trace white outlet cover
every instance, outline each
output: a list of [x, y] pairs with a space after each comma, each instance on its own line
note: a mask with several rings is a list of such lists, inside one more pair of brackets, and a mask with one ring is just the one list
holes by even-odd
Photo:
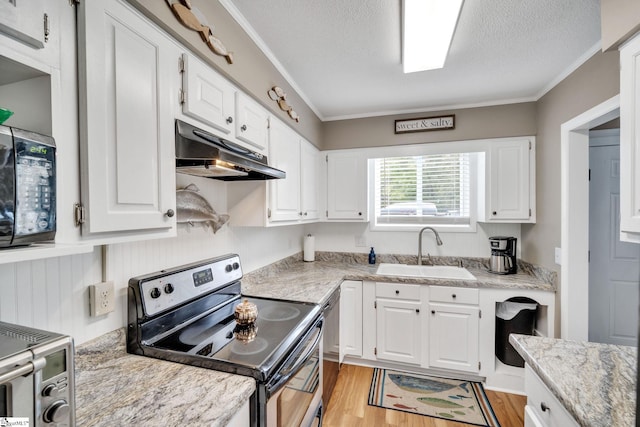
[[91, 316], [95, 317], [104, 315], [114, 311], [115, 305], [115, 296], [114, 285], [112, 281], [108, 281], [92, 285], [89, 286], [90, 304], [90, 312]]
[[561, 265], [561, 248], [556, 247], [555, 250], [554, 259], [555, 257], [555, 263], [559, 265]]

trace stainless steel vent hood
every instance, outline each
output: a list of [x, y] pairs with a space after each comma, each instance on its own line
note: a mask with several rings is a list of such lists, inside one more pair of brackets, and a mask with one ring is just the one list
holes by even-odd
[[229, 181], [278, 179], [286, 177], [286, 172], [270, 167], [266, 156], [249, 150], [241, 146], [214, 135], [180, 120], [176, 120], [176, 139], [175, 143], [176, 155], [176, 172], [191, 175], [211, 178]]

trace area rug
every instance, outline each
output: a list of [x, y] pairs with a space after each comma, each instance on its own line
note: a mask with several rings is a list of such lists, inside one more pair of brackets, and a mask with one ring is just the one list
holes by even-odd
[[448, 379], [407, 373], [384, 369], [375, 369], [373, 376], [369, 394], [369, 405], [407, 412], [479, 426], [488, 427], [501, 427], [480, 382]]

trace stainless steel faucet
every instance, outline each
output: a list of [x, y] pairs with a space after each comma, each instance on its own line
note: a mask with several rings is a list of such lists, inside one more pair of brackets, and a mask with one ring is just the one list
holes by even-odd
[[434, 228], [428, 226], [423, 228], [419, 231], [418, 244], [418, 259], [417, 263], [418, 265], [422, 265], [422, 240], [423, 232], [428, 229], [432, 231], [435, 234], [437, 246], [441, 246], [443, 243], [438, 233]]

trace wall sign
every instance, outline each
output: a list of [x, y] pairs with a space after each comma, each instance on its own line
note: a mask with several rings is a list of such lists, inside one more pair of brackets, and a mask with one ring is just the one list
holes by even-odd
[[454, 129], [455, 127], [455, 115], [451, 115], [432, 117], [428, 117], [404, 120], [395, 120], [395, 134], [429, 131], [437, 130]]

